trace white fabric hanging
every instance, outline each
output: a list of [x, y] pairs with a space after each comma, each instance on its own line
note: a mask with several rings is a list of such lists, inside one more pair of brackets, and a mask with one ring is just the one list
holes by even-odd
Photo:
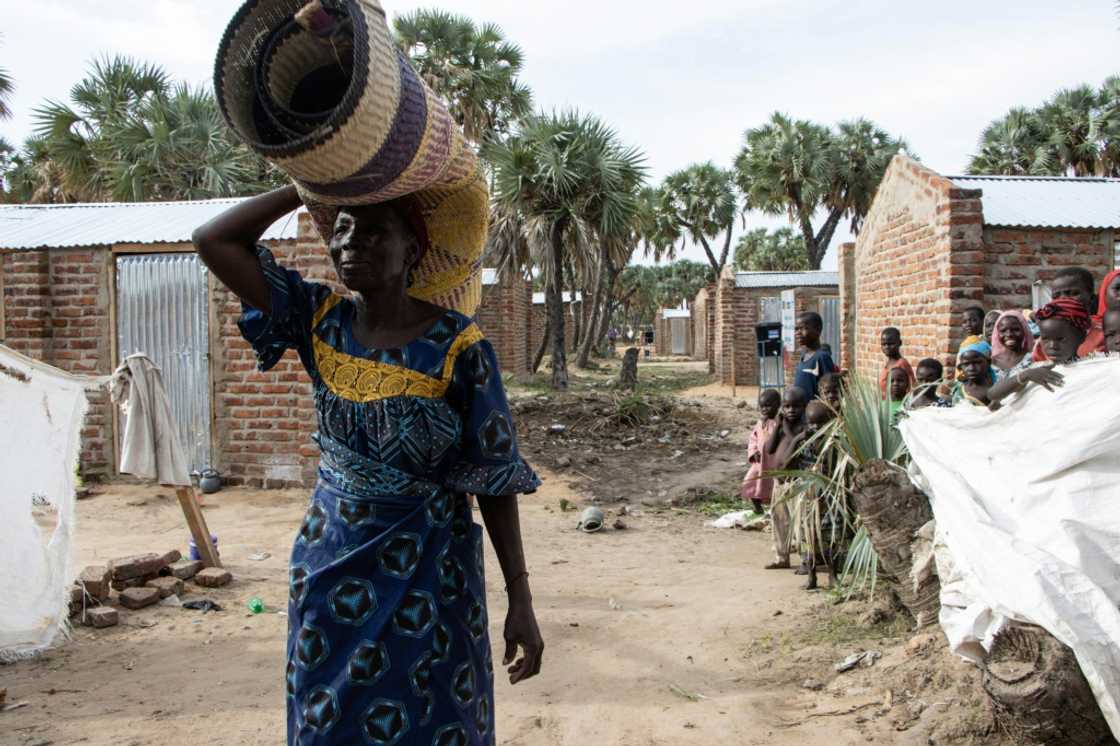
[[138, 353], [127, 357], [112, 375], [111, 400], [120, 405], [125, 418], [122, 441], [120, 472], [155, 481], [163, 485], [190, 486], [189, 465], [179, 439], [168, 395], [163, 383], [160, 368], [146, 355]]
[[[5, 420], [0, 432], [0, 533], [0, 661], [10, 661], [35, 654], [49, 646], [60, 633], [65, 634], [72, 571], [68, 564], [74, 526], [76, 473], [81, 446], [80, 432], [87, 407], [86, 388], [102, 386], [107, 379], [71, 375], [0, 345], [0, 408]], [[55, 526], [40, 528], [34, 513], [38, 512], [43, 520], [53, 518]]]
[[1007, 619], [1039, 625], [1072, 649], [1115, 736], [1120, 737], [1120, 505], [1120, 398], [1115, 391], [1120, 378], [1120, 359], [1103, 357], [1057, 368], [1065, 377], [1065, 386], [1052, 393], [1033, 385], [998, 412], [963, 404], [952, 409], [930, 408], [914, 412], [899, 425], [919, 476], [915, 480], [930, 496], [937, 527], [935, 542], [942, 592], [940, 621], [954, 651], [979, 663]]

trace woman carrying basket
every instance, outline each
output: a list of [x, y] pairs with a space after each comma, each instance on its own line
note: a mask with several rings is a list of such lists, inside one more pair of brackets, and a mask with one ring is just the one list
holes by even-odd
[[[287, 703], [289, 744], [427, 744], [459, 746], [494, 744], [493, 675], [484, 584], [482, 529], [473, 522], [470, 495], [475, 495], [502, 570], [509, 598], [503, 660], [514, 685], [540, 670], [543, 645], [534, 614], [520, 535], [516, 495], [536, 490], [540, 481], [520, 455], [494, 351], [471, 318], [481, 297], [480, 268], [489, 210], [486, 180], [475, 156], [444, 107], [395, 48], [378, 0], [250, 0], [236, 13], [219, 47], [214, 86], [226, 122], [249, 146], [287, 173], [294, 185], [244, 201], [197, 230], [194, 239], [202, 260], [244, 303], [239, 325], [265, 371], [294, 349], [311, 379], [318, 420], [319, 478], [293, 548], [290, 571]], [[346, 296], [282, 267], [258, 242], [267, 227], [303, 203], [325, 242]]]

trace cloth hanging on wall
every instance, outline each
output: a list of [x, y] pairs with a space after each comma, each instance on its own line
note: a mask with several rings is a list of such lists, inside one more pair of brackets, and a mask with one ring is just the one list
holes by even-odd
[[1041, 626], [1073, 651], [1115, 736], [1120, 737], [1120, 562], [1120, 426], [1120, 399], [1113, 392], [1120, 375], [1120, 358], [1087, 360], [1057, 369], [1065, 376], [1065, 386], [1052, 393], [1033, 385], [995, 414], [982, 407], [930, 408], [912, 413], [899, 425], [917, 471], [915, 481], [930, 497], [937, 528], [935, 540], [942, 591], [940, 621], [954, 652], [980, 663], [998, 631], [1011, 619]]
[[146, 355], [137, 353], [126, 358], [113, 374], [111, 386], [111, 400], [120, 406], [125, 419], [121, 442], [120, 472], [130, 474], [165, 485], [190, 486], [189, 465], [178, 436], [169, 398], [163, 383], [160, 368]]

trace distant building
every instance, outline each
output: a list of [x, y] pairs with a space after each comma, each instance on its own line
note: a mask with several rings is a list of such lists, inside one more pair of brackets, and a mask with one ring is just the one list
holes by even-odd
[[689, 309], [673, 308], [675, 309], [660, 309], [656, 312], [654, 321], [655, 343], [655, 353], [659, 356], [692, 356], [694, 347], [693, 336], [692, 314]]
[[980, 305], [987, 309], [1020, 309], [1033, 307], [1059, 268], [1081, 265], [1094, 273], [1098, 281], [1115, 266], [1120, 213], [1120, 179], [981, 176], [943, 176], [900, 154], [888, 169], [856, 242], [840, 247], [840, 270], [843, 289], [844, 364], [866, 376], [876, 375], [881, 361], [879, 333], [887, 325], [901, 328], [904, 341], [903, 354], [913, 361], [925, 357], [947, 358], [955, 353], [962, 339], [961, 315], [968, 306]]
[[[807, 311], [819, 312], [824, 320], [823, 342], [837, 349], [840, 343], [839, 273], [826, 271], [794, 272], [735, 272], [728, 266], [715, 285], [699, 292], [693, 306], [693, 338], [706, 340], [707, 358], [719, 381], [725, 384], [779, 386], [792, 379], [792, 366], [779, 358], [759, 361], [757, 326], [764, 323], [782, 324], [782, 298], [789, 300], [792, 316]], [[792, 336], [792, 327], [785, 330], [787, 338]], [[794, 351], [786, 344], [787, 355]]]

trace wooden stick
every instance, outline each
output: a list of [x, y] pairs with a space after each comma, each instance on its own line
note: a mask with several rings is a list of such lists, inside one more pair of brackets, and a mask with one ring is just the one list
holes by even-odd
[[204, 567], [222, 567], [220, 559], [211, 538], [206, 522], [192, 488], [184, 486], [178, 486], [175, 491], [190, 530]]

